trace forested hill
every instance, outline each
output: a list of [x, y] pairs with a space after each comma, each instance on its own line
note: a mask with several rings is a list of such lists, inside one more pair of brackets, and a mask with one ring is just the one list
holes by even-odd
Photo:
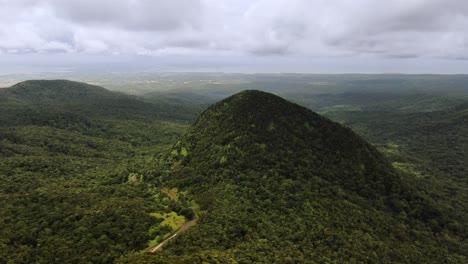
[[207, 261], [250, 263], [413, 263], [460, 263], [466, 260], [460, 230], [451, 223], [464, 220], [451, 218], [454, 214], [450, 210], [438, 207], [430, 197], [410, 186], [407, 182], [377, 150], [349, 129], [331, 121], [305, 108], [268, 93], [257, 91], [243, 91], [208, 108], [174, 147], [166, 159], [166, 166], [155, 175], [155, 180], [169, 187], [176, 187], [185, 192], [199, 205], [200, 215], [198, 224], [172, 242], [159, 255], [134, 257], [127, 262], [187, 263]]
[[[243, 182], [235, 173], [231, 175], [217, 175], [216, 171], [221, 168], [225, 170], [252, 171], [262, 172], [275, 169], [286, 179], [307, 180], [312, 176], [317, 176], [329, 182], [359, 194], [366, 199], [372, 198], [373, 202], [382, 199], [388, 194], [400, 189], [400, 180], [393, 168], [376, 149], [350, 130], [305, 108], [268, 93], [252, 90], [247, 90], [230, 97], [214, 105], [204, 112], [175, 148], [176, 153], [182, 153], [184, 149], [189, 154], [169, 157], [177, 162], [180, 160], [184, 164], [197, 166], [198, 170], [209, 176], [200, 175], [180, 178], [179, 186], [191, 186], [205, 182], [211, 185], [219, 181]], [[294, 172], [299, 168], [306, 170]]]
[[109, 91], [104, 88], [98, 86], [77, 82], [65, 80], [29, 80], [17, 84], [8, 89], [2, 89], [2, 99], [18, 100], [19, 102], [43, 104], [47, 103], [52, 104], [69, 104], [90, 103], [97, 100], [121, 99], [127, 97], [125, 95]]
[[[195, 114], [189, 109], [168, 103], [162, 102], [155, 104], [149, 103], [144, 101], [138, 97], [117, 92], [110, 91], [102, 87], [79, 82], [64, 80], [31, 80], [19, 83], [9, 88], [0, 89], [0, 106], [10, 112], [17, 112], [19, 108], [27, 111], [44, 112], [50, 112], [50, 108], [65, 115], [70, 115], [83, 114], [89, 117], [114, 117], [118, 115], [123, 118], [140, 119], [148, 118], [151, 119], [193, 120]], [[34, 115], [26, 112], [25, 116], [32, 116]]]

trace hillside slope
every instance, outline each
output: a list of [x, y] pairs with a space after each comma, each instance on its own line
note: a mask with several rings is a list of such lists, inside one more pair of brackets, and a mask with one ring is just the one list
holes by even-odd
[[466, 136], [468, 132], [468, 102], [446, 110], [423, 113], [365, 112], [340, 114], [345, 124], [348, 124], [374, 142], [380, 144], [384, 144], [390, 142], [403, 146], [406, 150], [420, 158], [430, 165], [425, 167], [435, 167], [440, 171], [433, 173], [441, 178], [450, 178], [467, 183], [466, 170], [468, 166], [468, 139]]
[[243, 91], [209, 107], [175, 146], [166, 160], [165, 170], [161, 170], [156, 179], [163, 184], [183, 190], [199, 205], [200, 214], [199, 223], [173, 242], [161, 254], [132, 259], [128, 262], [161, 262], [188, 263], [214, 260], [229, 263], [326, 263], [330, 262], [375, 263], [458, 263], [466, 260], [460, 230], [446, 227], [457, 219], [450, 219], [450, 212], [438, 208], [430, 198], [408, 186], [392, 166], [376, 149], [350, 130], [311, 111], [273, 95], [258, 91]]

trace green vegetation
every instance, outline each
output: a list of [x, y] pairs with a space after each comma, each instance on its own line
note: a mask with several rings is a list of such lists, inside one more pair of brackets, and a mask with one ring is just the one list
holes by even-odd
[[[142, 98], [109, 91], [100, 87], [67, 81], [28, 81], [0, 91], [0, 263], [340, 263], [467, 263], [468, 205], [467, 159], [468, 107], [467, 76], [397, 75], [280, 75], [166, 74], [159, 83], [167, 91], [154, 91], [154, 83], [138, 85], [118, 81], [118, 89], [136, 91]], [[184, 223], [196, 218], [194, 212], [199, 212], [198, 223], [165, 244], [163, 251], [149, 256], [148, 250], [170, 236]], [[200, 116], [193, 126], [189, 126], [206, 106], [240, 90], [254, 88], [273, 92], [326, 116], [322, 116], [270, 94], [256, 91], [245, 91], [213, 105]]]
[[180, 228], [185, 222], [185, 218], [186, 217], [177, 215], [177, 213], [173, 212], [169, 212], [171, 213], [162, 213], [164, 214], [158, 213], [153, 213], [150, 215], [163, 220], [160, 225], [164, 226], [165, 225], [166, 225], [172, 228], [173, 232], [174, 231]]

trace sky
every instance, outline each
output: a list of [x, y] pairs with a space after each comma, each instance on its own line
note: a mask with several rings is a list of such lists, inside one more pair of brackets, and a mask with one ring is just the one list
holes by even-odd
[[396, 0], [388, 1], [366, 0], [0, 0], [0, 74], [36, 71], [72, 71], [76, 70], [117, 71], [213, 71], [236, 72], [384, 73], [468, 73], [468, 0]]

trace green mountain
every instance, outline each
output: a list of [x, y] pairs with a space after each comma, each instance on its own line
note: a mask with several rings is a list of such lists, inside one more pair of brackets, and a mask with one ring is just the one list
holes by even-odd
[[[377, 201], [386, 195], [400, 189], [400, 179], [391, 166], [376, 149], [355, 134], [351, 130], [329, 120], [305, 108], [288, 102], [274, 95], [258, 91], [244, 91], [214, 105], [205, 111], [174, 149], [174, 153], [188, 153], [171, 157], [176, 164], [181, 163], [198, 171], [203, 171], [203, 174], [179, 178], [178, 186], [191, 186], [204, 182], [210, 185], [222, 180], [227, 180], [225, 176], [216, 173], [220, 168], [225, 171], [241, 169], [246, 174], [253, 172], [261, 172], [268, 175], [268, 170], [274, 170], [286, 179], [299, 180], [308, 180], [314, 176], [359, 194], [363, 197], [384, 204], [385, 200]], [[237, 172], [227, 179], [233, 182], [240, 182], [253, 179], [243, 179]]]
[[65, 80], [29, 80], [14, 85], [8, 89], [0, 90], [2, 93], [2, 99], [6, 98], [23, 102], [29, 102], [39, 104], [70, 104], [89, 103], [99, 101], [122, 98], [127, 97], [123, 94], [120, 94], [109, 91], [101, 87], [84, 83]]
[[200, 262], [243, 263], [459, 263], [466, 261], [459, 220], [449, 218], [454, 214], [437, 206], [435, 202], [423, 192], [411, 186], [376, 149], [349, 129], [331, 121], [305, 108], [268, 93], [257, 91], [243, 91], [209, 107], [174, 147], [154, 180], [171, 188], [177, 188], [199, 206], [199, 222], [184, 234], [168, 243], [164, 250], [154, 256], [136, 256], [126, 261], [146, 263], [196, 263]]
[[[187, 107], [181, 108], [179, 105], [168, 102], [160, 101], [156, 103], [151, 103], [144, 101], [138, 97], [117, 92], [110, 91], [98, 86], [78, 82], [63, 80], [32, 80], [19, 83], [9, 88], [0, 89], [0, 106], [4, 113], [1, 117], [3, 122], [21, 122], [26, 123], [30, 121], [30, 116], [42, 116], [46, 119], [51, 110], [56, 113], [57, 117], [51, 120], [67, 118], [82, 119], [116, 117], [123, 118], [132, 120], [136, 119], [193, 120], [196, 114], [191, 107]], [[16, 114], [20, 111], [24, 112], [19, 119]]]

